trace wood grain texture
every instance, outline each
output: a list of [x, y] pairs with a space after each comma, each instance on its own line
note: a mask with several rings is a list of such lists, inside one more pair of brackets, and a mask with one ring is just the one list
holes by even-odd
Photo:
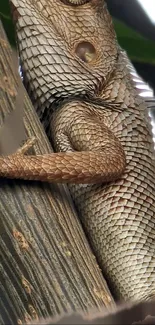
[[[77, 314], [79, 313], [64, 314], [63, 316], [54, 318], [42, 319], [38, 323], [34, 325], [39, 325], [64, 324], [82, 324], [93, 325], [98, 324], [107, 325], [119, 325], [130, 324], [135, 325], [150, 324], [155, 324], [155, 300], [149, 302], [131, 303], [121, 304], [119, 307], [118, 305], [116, 310], [112, 312], [107, 312], [104, 308], [99, 312], [95, 310], [91, 310], [86, 316], [84, 313]], [[33, 322], [31, 325], [35, 324]]]
[[[0, 298], [1, 323], [20, 324], [43, 317], [60, 315], [64, 312], [86, 310], [90, 307], [100, 307], [105, 306], [109, 309], [115, 304], [88, 244], [66, 187], [57, 185], [35, 182], [13, 181], [0, 179], [0, 186]], [[4, 143], [4, 134], [6, 146], [0, 146], [2, 153], [10, 151], [9, 142], [15, 139], [14, 148], [19, 147], [26, 134], [26, 139], [37, 135], [38, 141], [31, 152], [37, 154], [50, 153], [51, 149], [29, 99], [23, 87], [18, 73], [13, 70], [12, 53], [0, 24], [0, 140]], [[25, 133], [21, 128], [24, 120]], [[19, 91], [23, 92], [22, 97], [18, 97]], [[10, 122], [17, 121], [13, 126]], [[18, 138], [14, 135], [18, 132]]]

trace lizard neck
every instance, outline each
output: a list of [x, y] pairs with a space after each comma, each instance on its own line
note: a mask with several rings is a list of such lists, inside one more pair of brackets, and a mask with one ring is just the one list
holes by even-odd
[[114, 69], [111, 74], [110, 74], [106, 84], [98, 95], [102, 100], [108, 103], [120, 105], [121, 109], [125, 109], [129, 107], [134, 107], [139, 104], [148, 100], [153, 97], [153, 92], [151, 88], [145, 83], [137, 73], [129, 59], [125, 51], [120, 48], [119, 49], [118, 59]]

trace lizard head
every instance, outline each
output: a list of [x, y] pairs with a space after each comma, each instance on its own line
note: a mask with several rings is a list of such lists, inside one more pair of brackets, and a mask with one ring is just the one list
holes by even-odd
[[17, 31], [19, 47], [23, 72], [27, 83], [33, 94], [34, 98], [33, 102], [37, 102], [42, 110], [56, 100], [72, 96], [94, 96], [99, 93], [101, 87], [103, 88], [114, 69], [117, 61], [118, 49], [116, 38], [111, 19], [104, 0], [11, 0], [18, 12]]

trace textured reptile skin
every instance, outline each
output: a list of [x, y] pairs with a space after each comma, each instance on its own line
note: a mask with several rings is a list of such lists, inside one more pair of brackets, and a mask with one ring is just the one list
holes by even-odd
[[[50, 131], [50, 137], [56, 151], [83, 151], [82, 155], [78, 152], [74, 158], [74, 152], [67, 154], [69, 158], [64, 159], [64, 153], [52, 158], [48, 156], [39, 158], [17, 156], [0, 159], [1, 176], [16, 177], [37, 179], [48, 178], [49, 173], [58, 174], [64, 163], [67, 175], [66, 179], [79, 180], [77, 173], [81, 174], [84, 183], [94, 177], [94, 170], [100, 169], [97, 180], [105, 183], [76, 185], [70, 184], [70, 190], [88, 237], [102, 269], [116, 297], [123, 299], [149, 299], [155, 296], [155, 198], [154, 194], [155, 182], [155, 165], [152, 138], [146, 108], [146, 101], [138, 95], [141, 91], [136, 88], [138, 82], [145, 88], [143, 82], [139, 79], [125, 54], [118, 46], [111, 21], [103, 0], [92, 0], [82, 5], [77, 6], [58, 0], [11, 0], [14, 5], [14, 16], [16, 23], [23, 73], [27, 88], [41, 119]], [[109, 169], [109, 176], [119, 178], [110, 182], [107, 175]], [[125, 162], [122, 147], [126, 157], [126, 167], [123, 173]], [[112, 176], [114, 165], [116, 169]], [[39, 165], [34, 165], [37, 160]], [[58, 169], [53, 169], [56, 164]], [[89, 161], [87, 168], [87, 157]]]

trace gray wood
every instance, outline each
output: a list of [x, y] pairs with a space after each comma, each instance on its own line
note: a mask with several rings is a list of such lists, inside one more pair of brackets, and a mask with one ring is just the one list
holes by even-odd
[[[114, 301], [89, 246], [79, 221], [66, 186], [32, 182], [5, 180], [0, 179], [0, 315], [1, 323], [18, 324], [43, 317], [60, 315], [64, 312], [86, 310], [90, 307], [100, 307], [104, 306], [108, 309], [114, 306]], [[51, 149], [41, 125], [36, 115], [18, 74], [14, 69], [11, 49], [6, 39], [2, 26], [0, 24], [0, 143], [1, 153], [5, 154], [18, 148], [25, 137], [37, 136], [38, 140], [32, 151], [36, 153], [49, 153]]]

